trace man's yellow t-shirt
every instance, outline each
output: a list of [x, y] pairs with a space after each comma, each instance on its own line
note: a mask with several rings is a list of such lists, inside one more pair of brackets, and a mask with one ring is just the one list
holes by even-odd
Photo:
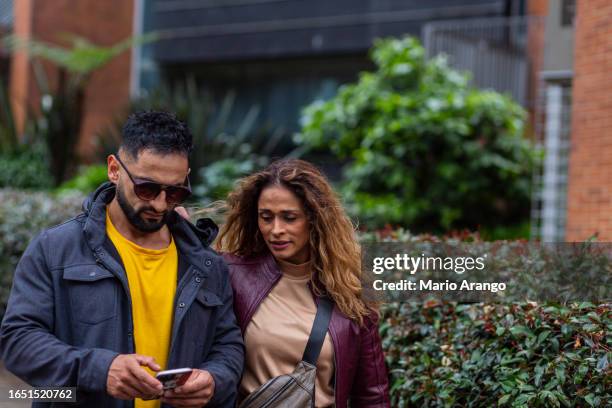
[[[128, 240], [119, 233], [114, 226], [107, 211], [106, 220], [106, 232], [119, 253], [127, 274], [132, 305], [135, 347], [136, 353], [147, 356], [152, 356], [162, 369], [166, 369], [171, 337], [174, 298], [177, 284], [178, 256], [176, 246], [172, 238], [169, 247], [158, 250], [144, 248]], [[135, 402], [135, 407], [160, 407], [160, 400], [143, 401], [138, 398]]]

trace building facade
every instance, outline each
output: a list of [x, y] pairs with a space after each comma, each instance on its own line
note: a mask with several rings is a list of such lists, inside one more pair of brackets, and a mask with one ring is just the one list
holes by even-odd
[[[89, 157], [94, 136], [123, 112], [131, 98], [165, 83], [175, 83], [189, 76], [220, 99], [230, 91], [237, 94], [235, 113], [239, 117], [256, 104], [260, 109], [258, 126], [282, 129], [288, 136], [299, 128], [300, 109], [314, 100], [332, 96], [341, 84], [355, 80], [359, 72], [372, 67], [366, 54], [376, 38], [410, 34], [422, 37], [429, 53], [446, 52], [455, 66], [474, 72], [474, 85], [509, 92], [531, 112], [533, 129], [546, 151], [544, 169], [534, 176], [539, 187], [533, 205], [533, 236], [545, 241], [581, 241], [596, 234], [601, 241], [612, 239], [612, 188], [608, 187], [612, 163], [608, 158], [612, 144], [612, 100], [608, 89], [612, 66], [612, 3], [606, 0], [379, 0], [222, 0], [78, 0], [0, 0], [0, 31], [65, 45], [62, 33], [79, 34], [98, 44], [111, 45], [130, 36], [152, 31], [159, 33], [160, 41], [127, 52], [93, 75], [87, 89], [85, 115], [79, 150], [85, 161]], [[23, 123], [28, 105], [39, 96], [33, 72], [24, 52], [9, 56], [0, 49], [0, 76], [10, 84], [11, 99], [19, 123]], [[50, 78], [54, 78], [52, 66], [45, 65]]]
[[140, 55], [136, 91], [148, 89], [161, 82], [175, 82], [189, 75], [219, 98], [229, 92], [237, 92], [236, 116], [241, 116], [256, 104], [259, 109], [258, 125], [269, 128], [282, 128], [288, 136], [299, 128], [300, 109], [312, 101], [332, 96], [340, 84], [355, 80], [359, 72], [372, 67], [367, 54], [376, 38], [407, 35], [420, 36], [425, 24], [434, 21], [501, 17], [520, 12], [521, 1], [491, 0], [435, 0], [426, 2], [413, 0], [339, 0], [331, 2], [324, 0], [247, 0], [205, 1], [141, 0], [143, 31], [157, 31], [163, 40], [142, 48]]

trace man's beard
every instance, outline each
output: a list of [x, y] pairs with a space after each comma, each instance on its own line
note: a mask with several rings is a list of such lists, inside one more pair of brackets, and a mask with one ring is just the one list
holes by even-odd
[[170, 211], [166, 211], [162, 216], [161, 221], [148, 221], [142, 218], [141, 215], [145, 210], [153, 213], [158, 213], [151, 207], [146, 207], [136, 210], [129, 203], [123, 192], [122, 188], [118, 185], [116, 189], [116, 194], [117, 200], [127, 219], [134, 227], [142, 232], [149, 233], [158, 231], [165, 225], [166, 225], [170, 216]]

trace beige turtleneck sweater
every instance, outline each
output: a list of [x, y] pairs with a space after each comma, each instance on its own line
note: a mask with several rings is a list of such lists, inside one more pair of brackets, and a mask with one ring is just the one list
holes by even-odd
[[[240, 388], [241, 395], [247, 395], [273, 377], [291, 373], [302, 357], [316, 315], [316, 306], [311, 292], [307, 285], [311, 275], [311, 262], [298, 265], [276, 260], [283, 274], [279, 281], [259, 306], [245, 331], [244, 338], [246, 349], [245, 369]], [[330, 407], [334, 405], [334, 356], [333, 344], [328, 333], [325, 339], [317, 364], [317, 376], [315, 388], [315, 407]]]

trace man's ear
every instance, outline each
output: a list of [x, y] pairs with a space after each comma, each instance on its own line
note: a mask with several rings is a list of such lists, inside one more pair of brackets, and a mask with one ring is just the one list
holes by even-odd
[[119, 169], [120, 165], [114, 155], [110, 154], [107, 158], [107, 173], [109, 181], [113, 183], [113, 184], [117, 184], [119, 179]]

